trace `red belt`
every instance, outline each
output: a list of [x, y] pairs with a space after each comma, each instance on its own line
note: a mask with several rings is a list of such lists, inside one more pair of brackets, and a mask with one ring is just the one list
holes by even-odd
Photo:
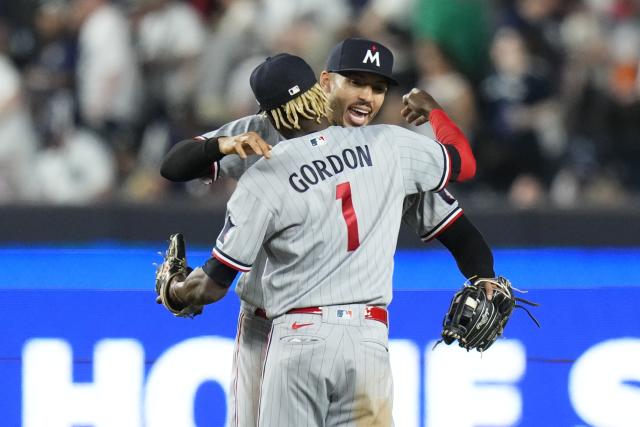
[[[364, 315], [365, 319], [374, 320], [378, 321], [388, 326], [388, 313], [386, 309], [380, 307], [374, 306], [366, 306], [364, 310]], [[305, 307], [303, 308], [296, 308], [291, 310], [286, 313], [288, 314], [322, 314], [322, 307]]]

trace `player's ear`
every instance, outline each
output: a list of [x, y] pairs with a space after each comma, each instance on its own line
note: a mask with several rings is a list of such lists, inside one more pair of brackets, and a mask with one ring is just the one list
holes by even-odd
[[331, 83], [332, 85], [331, 77], [330, 73], [325, 70], [323, 70], [320, 75], [319, 82], [320, 86], [321, 86], [325, 93], [329, 94], [331, 90]]

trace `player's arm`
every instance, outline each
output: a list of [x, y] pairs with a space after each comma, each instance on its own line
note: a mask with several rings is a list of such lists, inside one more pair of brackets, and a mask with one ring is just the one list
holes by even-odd
[[420, 125], [430, 121], [437, 140], [447, 148], [450, 157], [452, 170], [452, 180], [463, 182], [473, 178], [476, 172], [476, 162], [468, 140], [455, 123], [451, 120], [443, 109], [431, 95], [420, 89], [414, 88], [407, 94], [403, 96], [403, 102], [405, 106], [400, 113], [408, 123], [413, 123]]
[[456, 261], [459, 269], [466, 278], [476, 277], [495, 277], [493, 254], [488, 244], [480, 232], [464, 213], [462, 214], [448, 227], [443, 230], [436, 238], [448, 249]]
[[255, 154], [270, 158], [271, 146], [256, 132], [250, 131], [234, 136], [217, 136], [209, 138], [201, 136], [181, 141], [174, 145], [165, 156], [162, 163], [160, 173], [165, 178], [177, 182], [182, 182], [215, 175], [214, 167], [225, 155], [236, 154], [242, 159], [246, 159], [248, 155]]
[[218, 138], [213, 138], [209, 139], [202, 137], [198, 137], [181, 141], [174, 145], [164, 157], [161, 166], [160, 172], [163, 177], [174, 182], [182, 182], [200, 178], [208, 177], [212, 175], [212, 165], [224, 156], [219, 149]]
[[246, 272], [250, 270], [265, 237], [272, 227], [272, 214], [262, 201], [247, 190], [251, 181], [242, 178], [228, 203], [225, 224], [218, 237], [210, 258], [201, 266], [192, 271], [183, 282], [173, 282], [169, 291], [169, 297], [174, 307], [185, 307], [191, 305], [206, 305], [217, 301], [225, 295], [239, 272]]
[[493, 277], [493, 255], [483, 236], [464, 213], [454, 196], [446, 190], [436, 193], [421, 193], [407, 197], [403, 209], [403, 222], [408, 226], [416, 231], [422, 241], [427, 242], [437, 239], [449, 250], [456, 261], [461, 272], [467, 278], [474, 276], [483, 277]]
[[170, 303], [175, 307], [186, 307], [190, 305], [206, 305], [217, 301], [225, 296], [236, 275], [237, 271], [225, 268], [225, 266], [215, 262], [217, 260], [211, 259], [202, 267], [199, 267], [193, 270], [183, 282], [178, 281], [171, 283], [169, 293]]

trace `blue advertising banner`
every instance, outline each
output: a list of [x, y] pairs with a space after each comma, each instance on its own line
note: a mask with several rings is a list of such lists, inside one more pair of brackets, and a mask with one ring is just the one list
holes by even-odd
[[[0, 376], [2, 425], [31, 427], [46, 426], [224, 426], [226, 414], [226, 401], [239, 303], [232, 293], [194, 319], [176, 319], [155, 303], [147, 250], [117, 255], [131, 262], [115, 263], [97, 256], [93, 264], [74, 252], [74, 260], [55, 278], [45, 273], [60, 260], [55, 256], [46, 261], [31, 253], [28, 259], [39, 268], [29, 269], [27, 261], [20, 270], [31, 279], [20, 288], [3, 276], [0, 288]], [[421, 264], [398, 257], [396, 267], [400, 272], [390, 311], [391, 358], [395, 384], [394, 417], [397, 426], [640, 426], [640, 323], [635, 302], [640, 300], [640, 281], [631, 272], [631, 277], [615, 272], [626, 287], [605, 281], [599, 286], [592, 277], [588, 286], [558, 286], [556, 277], [548, 277], [552, 285], [530, 287], [527, 298], [542, 304], [533, 310], [543, 326], [538, 330], [523, 311], [516, 311], [503, 338], [484, 354], [442, 344], [432, 349], [439, 336], [442, 317], [452, 295], [451, 289], [415, 289], [415, 283], [424, 283]], [[509, 264], [497, 255], [505, 270], [524, 283], [532, 284], [541, 277], [539, 268], [525, 269], [533, 263], [551, 263], [553, 258], [525, 252], [516, 254]], [[576, 257], [587, 259], [591, 270], [598, 270], [597, 257], [606, 255], [577, 252]], [[619, 265], [611, 251], [598, 277]], [[48, 281], [67, 281], [65, 286], [47, 286]], [[576, 273], [579, 262], [565, 264]], [[191, 259], [205, 258], [205, 252]]]
[[[86, 247], [42, 247], [36, 248], [12, 247], [0, 248], [0, 287], [31, 289], [51, 288], [56, 289], [148, 289], [154, 274], [154, 264], [163, 260], [158, 251], [166, 249], [166, 242], [153, 246], [132, 247], [108, 245], [97, 245]], [[495, 270], [525, 289], [540, 288], [572, 288], [640, 286], [640, 248], [555, 248], [551, 249], [494, 249]], [[450, 253], [445, 250], [398, 250], [395, 258], [394, 289], [454, 289], [460, 286], [463, 279]], [[204, 248], [188, 251], [189, 264], [193, 266], [202, 265], [210, 255], [210, 251]]]

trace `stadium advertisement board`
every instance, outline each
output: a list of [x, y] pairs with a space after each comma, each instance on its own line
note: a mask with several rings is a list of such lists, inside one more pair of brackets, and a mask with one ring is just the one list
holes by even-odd
[[[238, 305], [237, 296], [229, 295], [220, 303], [207, 307], [204, 314], [192, 320], [174, 318], [154, 303], [154, 292], [130, 286], [107, 286], [98, 278], [93, 286], [40, 289], [23, 284], [18, 288], [4, 281], [0, 291], [1, 318], [2, 323], [0, 361], [3, 426], [136, 426], [224, 426]], [[591, 425], [630, 426], [639, 424], [637, 409], [640, 404], [640, 324], [633, 302], [640, 300], [640, 287], [632, 284], [622, 287], [607, 285], [566, 289], [555, 286], [531, 288], [527, 297], [542, 304], [535, 311], [543, 326], [538, 330], [522, 311], [516, 312], [503, 338], [484, 354], [442, 344], [433, 349], [453, 289], [412, 289], [408, 284], [395, 291], [390, 316], [391, 355], [395, 386], [394, 420], [397, 426], [574, 426]], [[397, 259], [401, 270], [410, 277], [411, 260]], [[147, 267], [147, 283], [153, 281]]]

